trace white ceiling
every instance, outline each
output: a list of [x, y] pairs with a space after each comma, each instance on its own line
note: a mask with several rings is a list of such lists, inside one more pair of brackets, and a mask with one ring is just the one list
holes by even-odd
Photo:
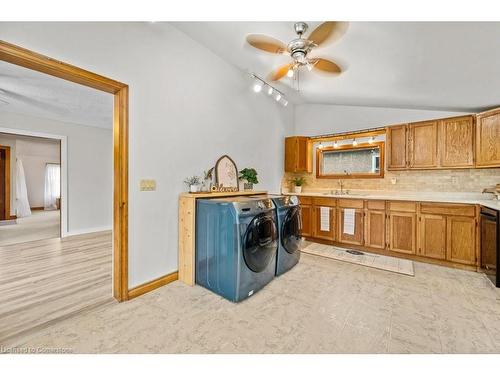
[[[296, 96], [302, 102], [332, 104], [394, 107], [465, 111], [473, 111], [500, 105], [500, 49], [498, 45], [500, 38], [500, 23], [446, 22], [351, 22], [348, 31], [340, 41], [315, 51], [315, 55], [332, 59], [347, 70], [337, 77], [325, 77], [314, 72], [301, 74], [301, 90]], [[251, 33], [266, 34], [286, 42], [294, 38], [293, 22], [175, 22], [173, 25], [240, 69], [250, 71], [264, 77], [273, 69], [288, 61], [288, 57], [269, 54], [246, 45], [245, 36]], [[290, 86], [290, 79], [285, 77], [279, 85], [282, 89]], [[309, 22], [311, 31], [320, 22]]]
[[0, 111], [5, 111], [83, 125], [111, 129], [113, 112], [113, 96], [109, 94], [58, 78], [4, 62], [0, 60]]

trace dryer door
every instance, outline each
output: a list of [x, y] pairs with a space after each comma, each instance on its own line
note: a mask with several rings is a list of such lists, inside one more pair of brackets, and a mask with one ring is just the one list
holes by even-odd
[[258, 214], [248, 226], [244, 236], [243, 247], [243, 256], [246, 264], [253, 272], [262, 272], [274, 258], [278, 245], [278, 233], [276, 227], [276, 223], [272, 212]]
[[281, 239], [282, 245], [287, 252], [291, 254], [300, 251], [301, 239], [301, 222], [300, 207], [296, 206], [288, 210], [283, 221], [281, 231]]

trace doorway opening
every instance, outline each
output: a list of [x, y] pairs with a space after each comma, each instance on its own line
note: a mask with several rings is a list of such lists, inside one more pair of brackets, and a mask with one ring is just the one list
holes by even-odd
[[61, 203], [63, 190], [61, 188], [61, 139], [37, 137], [1, 132], [0, 128], [0, 212], [0, 246], [10, 245], [51, 238], [60, 238], [63, 231], [62, 226]]
[[113, 94], [114, 98], [113, 117], [113, 237], [112, 241], [113, 247], [113, 296], [119, 301], [124, 301], [129, 298], [128, 281], [128, 85], [51, 58], [9, 43], [4, 41], [0, 41], [0, 60], [43, 73], [105, 92]]

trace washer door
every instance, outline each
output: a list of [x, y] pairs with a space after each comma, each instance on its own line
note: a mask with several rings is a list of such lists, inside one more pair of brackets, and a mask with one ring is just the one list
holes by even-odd
[[246, 264], [253, 272], [262, 272], [273, 258], [277, 250], [278, 244], [278, 234], [273, 213], [262, 213], [253, 218], [245, 233], [243, 244], [243, 256]]
[[300, 250], [301, 238], [301, 221], [300, 208], [297, 206], [288, 210], [283, 221], [281, 231], [281, 240], [283, 248], [289, 253], [292, 254]]

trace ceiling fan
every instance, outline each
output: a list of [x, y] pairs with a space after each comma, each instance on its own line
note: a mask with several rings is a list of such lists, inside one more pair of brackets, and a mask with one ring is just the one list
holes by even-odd
[[313, 49], [322, 45], [326, 42], [340, 39], [346, 33], [348, 26], [348, 22], [339, 22], [329, 21], [321, 24], [313, 30], [307, 38], [303, 38], [304, 34], [308, 28], [307, 22], [298, 22], [294, 24], [294, 29], [298, 37], [286, 44], [274, 38], [265, 35], [257, 34], [249, 34], [246, 39], [251, 46], [264, 51], [276, 54], [285, 54], [291, 56], [292, 61], [278, 68], [269, 75], [269, 79], [273, 81], [278, 81], [286, 75], [293, 78], [295, 71], [302, 67], [306, 67], [310, 71], [314, 69], [324, 72], [334, 74], [340, 74], [342, 70], [336, 63], [330, 60], [318, 57], [311, 57], [309, 56]]

